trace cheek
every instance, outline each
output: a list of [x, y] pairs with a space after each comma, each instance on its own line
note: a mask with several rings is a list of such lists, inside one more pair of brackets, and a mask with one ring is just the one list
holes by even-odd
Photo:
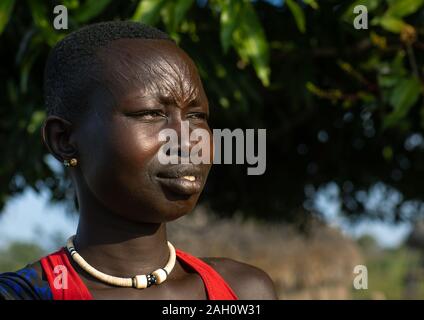
[[107, 149], [106, 154], [108, 154], [109, 161], [115, 176], [121, 188], [128, 188], [130, 193], [145, 193], [151, 188], [152, 176], [154, 173], [154, 160], [159, 149], [160, 145], [154, 128], [138, 125], [120, 126], [112, 132]]
[[83, 176], [88, 187], [98, 200], [110, 208], [117, 207], [121, 212], [124, 208], [129, 212], [131, 207], [135, 207], [137, 202], [148, 202], [154, 200], [155, 190], [152, 182], [153, 166], [153, 160], [160, 146], [157, 138], [153, 130], [144, 129], [139, 127], [118, 123], [107, 126], [98, 127], [96, 131], [86, 135], [83, 144], [81, 158], [81, 168]]
[[[111, 139], [110, 149], [109, 152], [114, 156], [115, 160], [123, 165], [126, 165], [129, 170], [135, 169], [136, 170], [145, 169], [155, 156], [160, 146], [157, 136], [152, 130], [141, 128], [132, 127], [117, 131]], [[120, 168], [124, 170], [125, 168]]]

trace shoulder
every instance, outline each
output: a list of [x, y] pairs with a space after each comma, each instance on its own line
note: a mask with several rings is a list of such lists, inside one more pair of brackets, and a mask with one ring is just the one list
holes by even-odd
[[51, 299], [51, 292], [48, 283], [41, 278], [41, 266], [36, 263], [32, 264], [29, 264], [23, 268], [15, 272], [6, 272], [0, 274], [0, 299], [13, 300], [22, 299], [26, 300]]
[[251, 300], [255, 299], [262, 300], [274, 300], [278, 299], [273, 281], [265, 271], [252, 265], [237, 261], [231, 258], [211, 257], [202, 257], [201, 259], [218, 272], [235, 292], [239, 299], [244, 300]]

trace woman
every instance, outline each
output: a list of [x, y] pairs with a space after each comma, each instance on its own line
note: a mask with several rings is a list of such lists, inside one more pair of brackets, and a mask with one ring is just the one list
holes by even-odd
[[[174, 129], [180, 137], [183, 122], [188, 122], [190, 131], [203, 129], [210, 133], [207, 120], [209, 113], [208, 102], [194, 63], [166, 34], [154, 28], [134, 22], [107, 22], [88, 26], [70, 34], [55, 46], [49, 56], [45, 72], [45, 96], [48, 115], [42, 128], [43, 140], [50, 153], [67, 167], [76, 189], [80, 218], [76, 235], [68, 241], [67, 246], [18, 271], [0, 275], [0, 296], [6, 299], [275, 299], [276, 295], [271, 278], [263, 271], [250, 265], [224, 258], [197, 258], [174, 247], [167, 240], [166, 223], [185, 215], [193, 209], [204, 186], [210, 167], [209, 163], [163, 164], [158, 156], [164, 141], [159, 140], [159, 133], [164, 129]], [[169, 152], [183, 159], [194, 142], [181, 139], [180, 143]]]

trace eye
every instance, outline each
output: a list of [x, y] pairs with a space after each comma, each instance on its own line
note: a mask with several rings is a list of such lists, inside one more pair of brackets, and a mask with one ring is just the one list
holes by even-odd
[[135, 113], [131, 113], [130, 116], [145, 120], [151, 120], [158, 119], [162, 117], [166, 117], [166, 115], [160, 110], [143, 110], [145, 111], [140, 111]]
[[187, 115], [187, 118], [191, 119], [195, 119], [208, 120], [208, 114], [203, 112], [194, 112], [196, 113], [191, 113]]

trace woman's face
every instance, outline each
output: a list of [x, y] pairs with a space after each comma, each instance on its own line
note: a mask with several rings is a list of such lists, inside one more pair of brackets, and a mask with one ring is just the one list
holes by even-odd
[[163, 40], [121, 39], [98, 51], [98, 56], [101, 62], [102, 70], [101, 82], [105, 84], [106, 89], [94, 91], [90, 99], [90, 111], [82, 117], [75, 131], [78, 153], [78, 184], [83, 183], [86, 190], [108, 209], [131, 220], [142, 222], [156, 223], [170, 221], [180, 217], [193, 209], [203, 188], [210, 169], [211, 164], [161, 164], [158, 158], [159, 149], [165, 142], [159, 140], [159, 133], [164, 129], [174, 129], [182, 143], [189, 149], [197, 142], [181, 140], [181, 121], [189, 121], [189, 131], [199, 128], [210, 131], [207, 121], [208, 111], [208, 102], [195, 66], [189, 57], [172, 42]]

